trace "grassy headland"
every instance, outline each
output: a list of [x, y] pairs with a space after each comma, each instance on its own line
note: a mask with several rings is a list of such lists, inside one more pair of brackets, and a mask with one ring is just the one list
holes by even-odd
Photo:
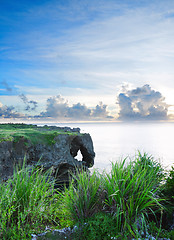
[[22, 137], [29, 141], [33, 144], [39, 144], [37, 143], [47, 144], [51, 145], [55, 143], [54, 138], [60, 134], [77, 135], [78, 133], [79, 132], [65, 131], [64, 128], [59, 128], [48, 126], [38, 127], [40, 126], [29, 124], [31, 125], [25, 124], [0, 124], [0, 142], [7, 141], [12, 141], [17, 142]]
[[173, 239], [174, 230], [170, 229], [174, 207], [174, 169], [166, 173], [158, 162], [146, 154], [142, 155], [139, 153], [137, 157], [129, 162], [126, 159], [120, 162], [112, 163], [111, 173], [104, 172], [101, 174], [96, 171], [90, 174], [84, 171], [80, 172], [72, 178], [70, 185], [61, 192], [54, 189], [54, 183], [49, 177], [49, 172], [43, 174], [41, 169], [30, 172], [25, 166], [21, 169], [10, 179], [6, 182], [0, 184], [0, 236], [2, 240], [15, 239], [30, 239], [31, 233], [43, 232], [47, 225], [52, 229], [56, 228], [71, 227], [77, 226], [74, 239], [91, 239], [95, 240], [120, 239], [147, 239], [150, 235], [155, 237], [155, 239], [164, 238]]

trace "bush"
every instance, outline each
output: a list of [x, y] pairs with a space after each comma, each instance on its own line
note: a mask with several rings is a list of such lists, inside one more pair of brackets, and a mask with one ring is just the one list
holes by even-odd
[[165, 238], [169, 239], [174, 240], [174, 229], [172, 230], [168, 230], [161, 228], [157, 226], [157, 223], [156, 223], [152, 221], [152, 222], [149, 223], [148, 228], [148, 232], [149, 234], [157, 239], [161, 238], [161, 239]]
[[[78, 228], [82, 230], [81, 231], [80, 239], [84, 239], [89, 240], [87, 239], [94, 240], [107, 240], [112, 239], [116, 236], [117, 232], [117, 223], [116, 219], [113, 215], [104, 213], [97, 213], [97, 214], [87, 220], [87, 222], [81, 227]], [[119, 237], [118, 234], [117, 237]]]
[[165, 184], [161, 187], [163, 187], [163, 192], [170, 202], [172, 206], [173, 204], [174, 206], [174, 167], [172, 167], [172, 168], [169, 172], [168, 176], [167, 176]]
[[162, 197], [164, 200], [163, 205], [164, 203], [165, 208], [162, 224], [164, 228], [168, 229], [173, 223], [174, 225], [174, 219], [173, 221], [174, 213], [174, 167], [171, 167], [173, 168], [169, 171], [165, 181], [161, 186], [161, 193]]
[[[156, 183], [156, 187], [158, 187], [163, 179], [164, 179], [165, 175], [164, 170], [159, 161], [155, 160], [152, 156], [145, 153], [142, 155], [139, 151], [138, 154], [135, 160], [134, 162], [133, 160], [134, 166], [134, 173], [138, 170], [142, 170], [146, 169], [147, 173], [153, 172], [153, 173], [155, 177]], [[155, 183], [154, 186], [155, 188]]]

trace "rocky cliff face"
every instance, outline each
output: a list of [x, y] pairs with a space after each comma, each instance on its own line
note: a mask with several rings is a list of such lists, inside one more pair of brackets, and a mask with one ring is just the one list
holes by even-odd
[[[0, 143], [0, 179], [5, 179], [12, 175], [16, 164], [22, 164], [25, 157], [26, 164], [32, 167], [36, 165], [40, 165], [45, 169], [53, 168], [53, 174], [58, 180], [63, 181], [67, 180], [69, 170], [73, 170], [80, 167], [84, 166], [87, 168], [92, 167], [94, 163], [94, 159], [95, 155], [93, 147], [93, 143], [91, 138], [89, 134], [80, 134], [79, 129], [72, 129], [68, 128], [68, 133], [67, 134], [64, 127], [63, 130], [63, 134], [57, 134], [53, 139], [52, 144], [48, 144], [40, 142], [38, 138], [38, 143], [34, 144], [29, 139], [24, 136], [19, 136], [18, 140], [2, 141]], [[76, 157], [79, 150], [82, 155], [82, 159], [77, 161]], [[52, 127], [51, 130], [57, 131], [61, 128]]]

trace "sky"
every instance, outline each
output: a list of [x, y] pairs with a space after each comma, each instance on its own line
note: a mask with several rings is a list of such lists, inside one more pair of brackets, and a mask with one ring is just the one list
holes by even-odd
[[23, 120], [46, 121], [135, 121], [147, 120], [174, 121], [174, 115], [174, 0], [22, 0], [0, 0], [0, 122], [25, 121]]

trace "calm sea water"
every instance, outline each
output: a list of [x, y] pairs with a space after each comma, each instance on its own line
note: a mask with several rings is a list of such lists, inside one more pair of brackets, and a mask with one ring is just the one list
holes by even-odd
[[[160, 161], [165, 168], [170, 168], [174, 161], [174, 123], [115, 123], [72, 123], [64, 124], [66, 123], [57, 124], [59, 123], [53, 124], [59, 126], [80, 127], [82, 133], [86, 132], [90, 134], [93, 140], [94, 148], [96, 154], [94, 167], [100, 170], [106, 169], [110, 169], [111, 164], [109, 163], [112, 161], [116, 161], [129, 156], [133, 159], [138, 150], [142, 153], [146, 152], [151, 155], [156, 159], [160, 159]], [[79, 160], [81, 158], [80, 153], [78, 156]]]

